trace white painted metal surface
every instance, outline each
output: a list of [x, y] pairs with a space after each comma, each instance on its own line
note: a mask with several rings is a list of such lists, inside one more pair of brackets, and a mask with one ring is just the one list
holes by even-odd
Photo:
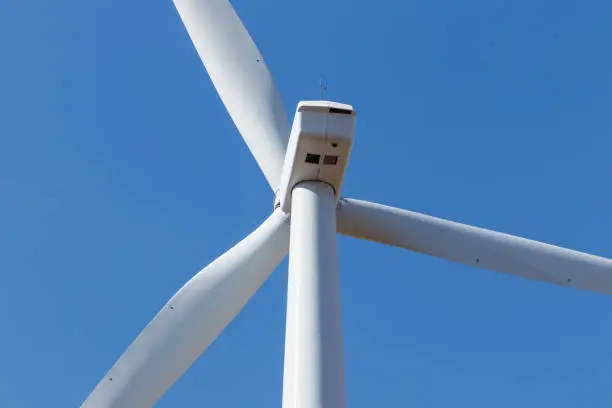
[[303, 101], [298, 104], [295, 115], [286, 154], [277, 196], [277, 203], [283, 211], [289, 213], [291, 209], [292, 190], [295, 185], [303, 181], [314, 180], [323, 181], [333, 187], [336, 201], [338, 200], [354, 137], [355, 123], [355, 112], [352, 106], [335, 102], [325, 101]]
[[232, 320], [287, 254], [289, 242], [289, 221], [287, 216], [278, 210], [247, 237], [202, 270], [183, 286], [146, 327], [97, 386], [82, 406], [90, 408], [150, 408], [192, 364]]
[[345, 379], [342, 339], [339, 278], [335, 221], [335, 203], [333, 189], [322, 182], [303, 182], [293, 189], [287, 316], [283, 394], [283, 408], [344, 408], [346, 404]]
[[535, 241], [454, 222], [388, 206], [352, 199], [342, 199], [337, 212], [338, 233], [400, 247], [427, 254], [448, 260], [544, 282], [607, 294], [612, 294], [612, 260]]
[[[202, 61], [225, 106], [272, 188], [276, 189], [278, 185], [290, 131], [289, 125], [281, 98], [266, 63], [235, 11], [227, 0], [174, 0], [175, 5]], [[234, 162], [237, 158], [228, 158], [228, 165]]]

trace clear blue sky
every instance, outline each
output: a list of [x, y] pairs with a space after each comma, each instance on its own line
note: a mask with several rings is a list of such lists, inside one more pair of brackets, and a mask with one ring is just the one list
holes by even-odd
[[[77, 407], [150, 319], [186, 280], [257, 226], [271, 212], [272, 194], [211, 85], [171, 1], [1, 0], [0, 9], [0, 407]], [[356, 139], [343, 194], [406, 208], [606, 256], [612, 257], [612, 59], [610, 52], [612, 3], [606, 0], [334, 1], [234, 0], [234, 4], [273, 72], [291, 117], [299, 99], [317, 99], [319, 78], [326, 77], [329, 99], [353, 104], [358, 111]], [[560, 288], [476, 269], [364, 241], [339, 237], [349, 407], [489, 408], [540, 407], [608, 407], [612, 405], [612, 297]], [[287, 266], [286, 260], [236, 319], [186, 375], [161, 400], [158, 407], [280, 407]]]

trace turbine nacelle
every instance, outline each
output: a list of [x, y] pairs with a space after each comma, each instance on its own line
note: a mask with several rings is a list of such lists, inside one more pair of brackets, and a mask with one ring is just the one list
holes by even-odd
[[294, 186], [301, 182], [308, 181], [319, 181], [329, 184], [334, 190], [336, 203], [337, 202], [353, 141], [355, 125], [355, 112], [351, 105], [327, 101], [302, 101], [298, 105], [294, 119], [286, 153], [279, 186], [275, 201], [275, 208], [279, 207], [286, 213], [291, 212], [291, 193]]

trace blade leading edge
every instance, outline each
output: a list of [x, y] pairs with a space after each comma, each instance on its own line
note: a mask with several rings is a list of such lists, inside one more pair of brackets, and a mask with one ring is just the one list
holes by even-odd
[[344, 198], [340, 203], [337, 213], [338, 232], [357, 238], [361, 238], [407, 249], [452, 261], [544, 282], [612, 295], [612, 260], [531, 240], [450, 221], [401, 209], [365, 201]]
[[287, 214], [277, 211], [247, 237], [202, 270], [183, 286], [137, 337], [85, 401], [81, 407], [147, 408], [152, 406], [194, 362], [233, 319], [287, 254], [289, 243], [289, 222]]
[[263, 172], [273, 190], [278, 186], [290, 130], [281, 98], [270, 72], [255, 44], [228, 0], [174, 0], [175, 5], [194, 45], [215, 87], [235, 124]]

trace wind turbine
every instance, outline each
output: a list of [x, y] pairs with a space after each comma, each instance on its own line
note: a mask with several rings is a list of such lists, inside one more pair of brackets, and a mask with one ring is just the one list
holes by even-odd
[[283, 408], [341, 408], [346, 406], [336, 233], [395, 246], [478, 267], [565, 286], [608, 294], [612, 293], [612, 260], [509, 235], [366, 201], [339, 197], [354, 134], [355, 112], [350, 105], [326, 101], [303, 101], [298, 104], [291, 129], [287, 121], [281, 98], [263, 58], [228, 0], [174, 0], [175, 5], [217, 91], [275, 194], [273, 213], [253, 232], [189, 280], [168, 302], [133, 342], [83, 403], [82, 407], [150, 407], [168, 390], [226, 327], [289, 252], [289, 272], [283, 393]]

